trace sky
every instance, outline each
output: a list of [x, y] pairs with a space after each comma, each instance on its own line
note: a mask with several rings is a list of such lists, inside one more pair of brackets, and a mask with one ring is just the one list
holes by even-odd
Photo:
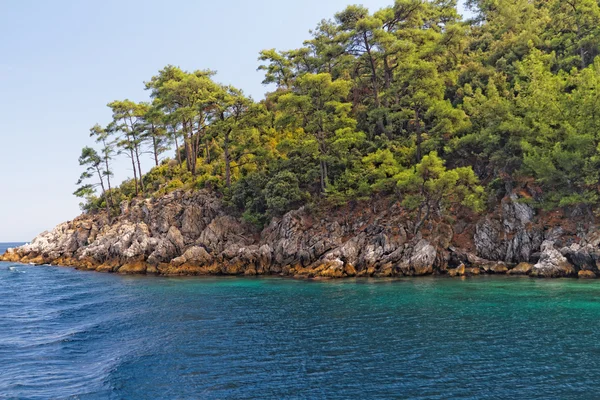
[[[89, 128], [96, 123], [107, 124], [112, 116], [106, 104], [116, 99], [147, 100], [148, 96], [143, 84], [166, 65], [171, 64], [187, 70], [210, 69], [218, 71], [216, 81], [238, 87], [258, 101], [268, 89], [262, 85], [263, 73], [257, 70], [259, 50], [273, 48], [284, 50], [300, 47], [320, 20], [330, 18], [350, 4], [360, 3], [373, 11], [392, 4], [393, 0], [172, 0], [0, 0], [0, 143], [0, 242], [29, 241], [38, 234], [78, 215], [80, 199], [72, 195], [81, 171], [77, 159], [83, 146], [90, 145]], [[120, 181], [132, 175], [125, 159], [115, 163], [115, 181]], [[145, 161], [146, 170], [151, 167], [150, 160]]]

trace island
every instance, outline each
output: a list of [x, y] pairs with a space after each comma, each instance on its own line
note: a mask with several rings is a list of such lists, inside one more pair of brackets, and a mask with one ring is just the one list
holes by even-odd
[[[383, 277], [437, 275], [466, 276], [489, 274], [592, 278], [599, 275], [600, 235], [595, 219], [600, 209], [600, 27], [598, 2], [469, 1], [474, 15], [465, 21], [459, 14], [454, 1], [397, 0], [394, 4], [372, 13], [362, 6], [351, 6], [318, 24], [301, 48], [290, 50], [265, 49], [258, 56], [270, 92], [257, 102], [239, 89], [216, 81], [213, 70], [186, 71], [170, 64], [144, 83], [149, 95], [148, 101], [117, 100], [108, 104], [113, 118], [107, 125], [96, 124], [89, 130], [90, 144], [80, 152], [81, 175], [74, 194], [82, 198], [80, 216], [36, 237], [31, 243], [0, 256], [3, 261], [70, 266], [95, 271], [165, 275], [277, 275], [310, 278]], [[115, 186], [113, 164], [118, 157], [127, 159], [134, 176]]]

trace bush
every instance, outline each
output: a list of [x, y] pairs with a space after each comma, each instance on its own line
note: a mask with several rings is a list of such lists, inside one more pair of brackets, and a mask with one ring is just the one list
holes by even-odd
[[270, 214], [275, 215], [281, 215], [290, 210], [301, 203], [304, 197], [299, 187], [299, 181], [294, 173], [287, 171], [280, 172], [268, 181], [264, 191], [267, 208]]
[[179, 179], [176, 179], [172, 180], [167, 184], [165, 188], [165, 192], [168, 193], [172, 192], [178, 189], [180, 189], [184, 187], [184, 183]]

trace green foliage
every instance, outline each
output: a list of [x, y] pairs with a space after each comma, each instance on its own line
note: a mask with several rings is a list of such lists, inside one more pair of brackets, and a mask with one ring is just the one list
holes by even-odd
[[263, 192], [269, 178], [263, 173], [254, 173], [246, 176], [235, 183], [228, 194], [228, 203], [244, 211], [244, 219], [249, 222], [261, 227], [266, 223], [267, 203]]
[[351, 89], [351, 82], [343, 80], [333, 81], [331, 75], [326, 73], [319, 74], [304, 74], [296, 79], [292, 90], [278, 98], [279, 109], [281, 110], [277, 123], [284, 128], [300, 128], [316, 140], [319, 155], [320, 181], [321, 191], [325, 191], [330, 181], [329, 166], [335, 153], [344, 156], [351, 146], [355, 145], [363, 139], [363, 135], [355, 131], [356, 122], [351, 116], [351, 104], [344, 101]]
[[[539, 207], [598, 207], [600, 180], [600, 57], [600, 8], [596, 0], [510, 0], [468, 0], [476, 18], [461, 22], [454, 0], [399, 0], [375, 13], [362, 6], [350, 6], [320, 23], [300, 48], [283, 51], [271, 49], [260, 52], [260, 70], [265, 73], [264, 83], [275, 85], [275, 90], [258, 103], [238, 89], [215, 82], [213, 70], [186, 71], [172, 65], [162, 69], [145, 84], [151, 101], [139, 103], [126, 100], [109, 103], [114, 118], [106, 127], [94, 126], [90, 132], [98, 149], [85, 148], [81, 161], [85, 169], [76, 194], [85, 199], [84, 209], [91, 212], [105, 208], [115, 214], [121, 201], [144, 196], [159, 196], [177, 189], [190, 190], [208, 189], [219, 193], [250, 222], [262, 227], [270, 219], [298, 206], [329, 202], [337, 204], [370, 197], [399, 195], [403, 206], [414, 214], [417, 230], [429, 219], [443, 219], [460, 205], [481, 212], [485, 197], [483, 186], [494, 201], [525, 184], [535, 192], [528, 201]], [[112, 161], [121, 154], [129, 158], [134, 177], [112, 188]], [[153, 168], [143, 174], [141, 154], [152, 153]]]
[[463, 167], [447, 170], [442, 159], [434, 152], [428, 155], [423, 157], [422, 161], [414, 167], [401, 172], [396, 176], [398, 188], [400, 192], [403, 206], [415, 212], [415, 232], [430, 218], [436, 216], [441, 218], [448, 214], [452, 206], [461, 205], [478, 212], [484, 209], [484, 190], [475, 174], [470, 167]]
[[173, 179], [166, 185], [165, 190], [168, 193], [184, 187], [184, 185], [182, 181], [178, 179]]
[[292, 172], [284, 171], [279, 173], [269, 180], [265, 187], [264, 192], [265, 201], [267, 206], [267, 210], [273, 215], [281, 215], [290, 210], [295, 206], [298, 206], [304, 197], [299, 187], [299, 183], [297, 178]]

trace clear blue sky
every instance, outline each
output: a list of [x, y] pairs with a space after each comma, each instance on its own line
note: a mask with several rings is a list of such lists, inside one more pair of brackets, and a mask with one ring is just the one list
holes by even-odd
[[[349, 4], [360, 3], [373, 10], [392, 4], [394, 0], [312, 0], [292, 1], [270, 0], [173, 0], [169, 1], [147, 0], [0, 0], [0, 188], [0, 241], [29, 241], [37, 234], [79, 214], [79, 200], [72, 195], [80, 170], [77, 159], [81, 148], [89, 143], [88, 130], [96, 122], [106, 124], [111, 116], [105, 105], [112, 100], [128, 98], [138, 101], [148, 98], [142, 84], [168, 63], [190, 70], [208, 68], [218, 71], [217, 80], [240, 88], [258, 100], [266, 91], [261, 84], [262, 74], [256, 71], [258, 51], [269, 48], [287, 49], [299, 47], [320, 20], [329, 17]], [[124, 160], [115, 166], [119, 182], [132, 174]]]

